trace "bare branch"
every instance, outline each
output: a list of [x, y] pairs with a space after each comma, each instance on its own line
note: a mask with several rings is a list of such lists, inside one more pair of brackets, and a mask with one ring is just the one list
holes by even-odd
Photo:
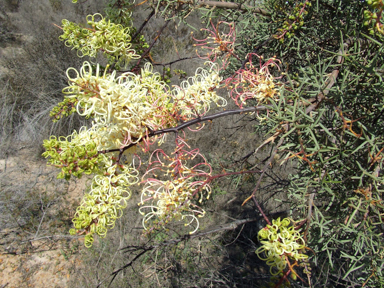
[[186, 57], [177, 59], [167, 63], [154, 63], [151, 65], [156, 66], [164, 66], [171, 65], [180, 61], [193, 59], [198, 58], [200, 57], [197, 56], [193, 56], [189, 57]]
[[149, 21], [154, 15], [155, 14], [155, 10], [152, 10], [152, 12], [150, 14], [145, 20], [141, 26], [132, 37], [131, 40], [132, 41], [138, 36]]
[[213, 1], [209, 1], [199, 0], [198, 2], [200, 7], [205, 6], [211, 7], [215, 7], [229, 9], [238, 9], [244, 11], [248, 9], [252, 11], [254, 13], [260, 14], [271, 18], [271, 14], [267, 11], [261, 8], [250, 6], [246, 4], [237, 3], [229, 2]]
[[[151, 137], [163, 134], [172, 132], [174, 133], [193, 125], [206, 121], [210, 121], [222, 117], [232, 115], [257, 111], [267, 110], [270, 107], [266, 106], [256, 106], [254, 107], [250, 107], [241, 109], [233, 110], [229, 110], [217, 113], [214, 114], [193, 119], [178, 126], [155, 131], [148, 133], [147, 137]], [[112, 149], [108, 150], [99, 151], [99, 153], [121, 152], [121, 149]], [[124, 151], [137, 144], [136, 142], [122, 148]], [[140, 142], [143, 141], [143, 138], [138, 141]]]
[[[321, 92], [317, 97], [317, 101], [311, 105], [307, 107], [306, 112], [306, 114], [308, 114], [312, 111], [317, 108], [320, 102], [324, 100], [326, 96], [329, 92], [332, 87], [336, 82], [336, 80], [340, 71], [340, 67], [338, 67], [334, 69], [330, 75], [327, 80], [327, 85], [324, 90], [322, 94]], [[352, 40], [348, 39], [342, 46], [339, 51], [339, 55], [337, 59], [337, 64], [342, 64], [344, 60], [344, 57], [342, 57], [346, 54], [344, 53], [345, 49], [348, 49], [349, 45], [352, 44]]]
[[142, 54], [140, 59], [139, 59], [137, 63], [131, 70], [132, 71], [133, 71], [139, 67], [139, 65], [144, 58], [149, 54], [154, 45], [157, 41], [164, 30], [168, 25], [169, 24], [171, 19], [167, 19], [165, 23], [160, 29], [158, 32], [157, 36], [156, 36], [147, 50]]
[[260, 212], [263, 216], [267, 223], [270, 224], [270, 222], [268, 218], [265, 215], [263, 211], [259, 205], [255, 197], [255, 194], [258, 190], [261, 184], [261, 182], [269, 165], [271, 164], [277, 152], [279, 147], [283, 144], [284, 140], [284, 138], [281, 138], [273, 151], [269, 159], [262, 169], [262, 173], [250, 197], [249, 197], [243, 202], [242, 206], [249, 200], [252, 198], [255, 204]]

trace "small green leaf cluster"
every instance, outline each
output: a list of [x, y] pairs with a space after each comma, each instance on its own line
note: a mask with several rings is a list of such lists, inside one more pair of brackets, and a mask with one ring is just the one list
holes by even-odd
[[133, 3], [129, 3], [132, 1], [124, 0], [110, 0], [108, 4], [108, 6], [105, 10], [107, 20], [108, 19], [112, 22], [116, 24], [119, 24], [125, 27], [132, 27], [132, 17], [131, 19], [132, 14], [131, 5], [132, 7]]
[[165, 83], [169, 84], [171, 81], [171, 77], [172, 79], [173, 75], [178, 76], [179, 79], [185, 79], [187, 78], [187, 74], [184, 70], [178, 69], [174, 69], [171, 73], [171, 70], [168, 66], [167, 68], [163, 67], [163, 72], [162, 79]]
[[183, 70], [179, 69], [174, 69], [173, 72], [175, 75], [179, 77], [179, 79], [183, 79], [187, 77], [187, 73]]
[[123, 210], [127, 205], [127, 201], [132, 196], [129, 187], [135, 184], [139, 181], [138, 176], [138, 171], [130, 166], [120, 165], [113, 165], [110, 157], [103, 155], [102, 163], [104, 167], [93, 179], [90, 193], [85, 195], [80, 205], [77, 209], [73, 221], [75, 228], [70, 230], [70, 235], [80, 235], [85, 234], [84, 244], [87, 248], [91, 247], [94, 241], [94, 234], [98, 235], [102, 238], [106, 237], [107, 231], [114, 228], [116, 219], [120, 218], [123, 214]]
[[[262, 246], [255, 251], [258, 257], [266, 262], [270, 267], [270, 273], [273, 275], [277, 275], [282, 272], [286, 267], [288, 262], [287, 257], [296, 261], [300, 261], [308, 258], [308, 256], [300, 252], [305, 248], [305, 242], [300, 234], [300, 230], [296, 230], [294, 226], [289, 226], [291, 221], [287, 218], [282, 220], [278, 219], [272, 221], [272, 225], [268, 225], [258, 232], [258, 237]], [[266, 259], [260, 256], [263, 251], [266, 256]], [[275, 266], [277, 268], [277, 272], [272, 271]]]
[[[95, 14], [86, 16], [87, 24], [93, 28], [82, 28], [77, 24], [64, 19], [62, 22], [62, 28], [64, 33], [59, 37], [60, 40], [65, 41], [65, 45], [78, 50], [78, 56], [81, 57], [85, 56], [96, 57], [98, 51], [103, 52], [108, 58], [110, 62], [125, 65], [132, 59], [136, 59], [140, 58], [132, 47], [129, 27], [124, 28], [122, 25], [113, 23], [108, 21], [99, 14]], [[100, 20], [96, 20], [96, 18], [100, 18]]]
[[73, 99], [67, 98], [65, 98], [63, 102], [58, 103], [50, 112], [50, 117], [53, 117], [53, 122], [57, 122], [59, 120], [64, 117], [67, 117], [76, 112], [76, 106], [78, 102], [77, 99], [71, 98]]
[[291, 15], [290, 13], [287, 18], [284, 22], [282, 27], [278, 29], [278, 34], [274, 36], [281, 41], [285, 41], [284, 40], [285, 35], [288, 39], [294, 36], [295, 32], [301, 28], [304, 24], [304, 18], [308, 13], [308, 11], [304, 9], [307, 7], [311, 7], [311, 2], [309, 1], [305, 1], [304, 3], [300, 3], [294, 7], [294, 8]]
[[164, 66], [163, 71], [162, 79], [165, 83], [169, 84], [171, 81], [172, 76], [171, 69], [169, 67], [165, 68]]
[[98, 154], [97, 146], [95, 142], [91, 141], [91, 140], [82, 144], [81, 137], [76, 131], [73, 134], [67, 137], [59, 137], [58, 140], [55, 136], [51, 136], [49, 140], [44, 140], [43, 145], [46, 151], [42, 154], [45, 158], [49, 158], [48, 163], [61, 169], [61, 171], [56, 178], [60, 179], [65, 179], [69, 180], [72, 175], [80, 179], [83, 173], [87, 174], [91, 174], [99, 171], [98, 166], [101, 155]]
[[[145, 50], [149, 48], [149, 45], [145, 39], [146, 38], [142, 35], [137, 39], [137, 43], [136, 44], [134, 40], [135, 48], [138, 54], [143, 54]], [[137, 29], [131, 29], [134, 31]]]

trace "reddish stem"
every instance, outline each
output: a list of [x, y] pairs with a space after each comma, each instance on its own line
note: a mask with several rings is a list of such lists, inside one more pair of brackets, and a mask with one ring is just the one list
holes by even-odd
[[267, 223], [267, 224], [272, 225], [270, 221], [263, 211], [261, 207], [256, 199], [254, 195], [252, 195], [252, 198], [259, 211], [262, 215], [264, 219]]
[[287, 278], [291, 271], [291, 270], [288, 269], [288, 270], [282, 277], [279, 281], [274, 287], [274, 288], [278, 288], [279, 286], [283, 284], [284, 280], [288, 282], [289, 282]]

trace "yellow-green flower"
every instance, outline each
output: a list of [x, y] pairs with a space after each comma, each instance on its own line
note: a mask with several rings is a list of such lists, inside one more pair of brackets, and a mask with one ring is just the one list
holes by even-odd
[[[296, 261], [303, 260], [309, 257], [301, 252], [305, 247], [305, 241], [301, 236], [299, 230], [295, 230], [294, 226], [288, 227], [291, 221], [287, 218], [282, 220], [278, 219], [272, 221], [272, 225], [268, 225], [259, 231], [258, 236], [262, 246], [255, 251], [259, 258], [265, 261], [270, 267], [270, 272], [273, 276], [283, 272], [287, 265], [287, 257]], [[267, 256], [264, 258], [260, 255], [263, 253]], [[277, 269], [276, 273], [273, 268]]]

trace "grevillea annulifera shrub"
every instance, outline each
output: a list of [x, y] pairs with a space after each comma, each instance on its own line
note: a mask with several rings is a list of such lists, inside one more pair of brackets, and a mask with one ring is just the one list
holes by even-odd
[[[49, 163], [63, 170], [58, 177], [68, 179], [72, 176], [79, 177], [83, 174], [96, 174], [92, 184], [91, 192], [85, 196], [80, 206], [77, 210], [74, 222], [76, 230], [71, 230], [71, 233], [86, 234], [86, 247], [93, 243], [93, 233], [105, 238], [107, 228], [113, 228], [115, 220], [120, 217], [130, 195], [129, 186], [138, 183], [137, 170], [133, 167], [120, 166], [119, 161], [125, 147], [144, 141], [144, 152], [155, 140], [148, 137], [151, 132], [176, 126], [179, 121], [187, 121], [206, 114], [210, 110], [211, 102], [221, 106], [227, 102], [210, 88], [219, 86], [221, 79], [211, 63], [208, 70], [199, 67], [195, 75], [182, 82], [180, 86], [175, 86], [172, 91], [161, 79], [159, 74], [152, 71], [152, 66], [148, 62], [138, 75], [131, 73], [124, 73], [117, 78], [115, 72], [110, 74], [105, 71], [101, 75], [98, 65], [95, 72], [89, 62], [85, 62], [79, 72], [70, 67], [67, 72], [70, 86], [64, 88], [63, 92], [71, 105], [77, 104], [71, 111], [93, 120], [91, 129], [84, 127], [70, 136], [57, 138], [53, 136], [44, 142], [46, 152], [42, 155], [49, 158]], [[155, 183], [166, 188], [163, 192], [157, 191], [152, 197], [159, 200], [154, 212], [146, 214], [144, 224], [155, 215], [164, 216], [164, 207], [167, 203], [166, 196], [173, 194], [169, 201], [174, 197], [187, 201], [198, 187], [197, 182], [190, 182], [191, 177], [202, 176], [198, 174], [200, 170], [189, 169], [178, 163], [178, 175], [189, 173], [188, 177], [174, 175], [172, 182]], [[192, 203], [185, 205], [181, 200], [176, 202], [174, 209], [191, 210]], [[57, 118], [64, 115], [62, 103], [53, 110]], [[192, 157], [187, 151], [179, 150], [177, 161], [186, 157]], [[146, 181], [147, 185], [142, 194], [152, 193], [151, 181]], [[99, 152], [115, 150], [121, 154], [108, 156]], [[182, 212], [177, 212], [171, 217], [180, 220], [186, 216], [177, 216]], [[191, 211], [190, 217], [197, 220]], [[119, 204], [124, 200], [124, 205]], [[165, 139], [159, 139], [160, 143]]]
[[[116, 71], [108, 72], [108, 67], [102, 72], [98, 63], [95, 68], [88, 62], [84, 62], [80, 70], [69, 68], [67, 74], [69, 86], [63, 89], [65, 99], [52, 110], [51, 115], [56, 121], [75, 112], [82, 116], [92, 119], [92, 128], [82, 127], [79, 132], [74, 131], [69, 137], [53, 137], [43, 142], [46, 152], [42, 155], [49, 158], [48, 163], [62, 169], [58, 177], [68, 179], [72, 176], [80, 177], [84, 174], [95, 174], [89, 193], [85, 195], [73, 219], [75, 229], [71, 229], [71, 234], [85, 235], [85, 245], [90, 248], [95, 233], [102, 237], [106, 236], [107, 230], [114, 227], [115, 220], [122, 216], [122, 211], [131, 195], [130, 186], [139, 182], [138, 173], [133, 164], [127, 166], [119, 163], [126, 148], [143, 142], [142, 148], [145, 152], [157, 140], [160, 145], [165, 139], [165, 134], [159, 136], [149, 135], [156, 131], [163, 130], [205, 115], [209, 111], [213, 103], [220, 107], [227, 105], [225, 98], [217, 95], [215, 88], [220, 86], [221, 78], [215, 64], [207, 62], [207, 69], [199, 67], [194, 75], [181, 82], [179, 86], [169, 87], [161, 78], [160, 73], [154, 72], [151, 63], [146, 63], [139, 73], [125, 72], [118, 76]], [[190, 201], [196, 191], [209, 191], [209, 184], [200, 185], [205, 181], [193, 179], [205, 177], [210, 173], [201, 174], [202, 170], [185, 166], [186, 159], [197, 157], [196, 151], [188, 152], [179, 147], [174, 160], [168, 168], [177, 170], [169, 181], [142, 180], [146, 183], [142, 195], [151, 195], [150, 199], [156, 199], [157, 203], [143, 206], [140, 210], [145, 216], [143, 222], [145, 229], [150, 219], [182, 220], [189, 218], [187, 225], [198, 221], [195, 214], [204, 215], [203, 210]], [[123, 53], [124, 57], [137, 58], [135, 51], [131, 50], [127, 31], [103, 19], [95, 24], [95, 15], [87, 17], [88, 24], [99, 32], [85, 30], [74, 31], [80, 27], [63, 20], [64, 39], [69, 39], [66, 44], [78, 50], [84, 55], [95, 56], [98, 51], [107, 52], [109, 56], [119, 57], [119, 53]], [[149, 207], [151, 212], [142, 212]], [[149, 199], [142, 199], [142, 205]], [[115, 58], [108, 58], [114, 63]], [[174, 205], [171, 211], [169, 205]], [[115, 41], [110, 41], [111, 36]]]
[[[224, 176], [250, 174], [258, 175], [254, 190], [244, 200], [243, 205], [253, 203], [268, 224], [258, 232], [260, 244], [255, 253], [269, 265], [271, 274], [278, 277], [275, 288], [289, 282], [288, 276], [306, 286], [327, 285], [331, 282], [356, 287], [384, 283], [382, 232], [384, 207], [382, 202], [383, 184], [384, 107], [383, 86], [384, 57], [383, 20], [383, 1], [318, 1], [266, 0], [261, 8], [243, 2], [154, 0], [146, 1], [153, 9], [151, 17], [156, 13], [165, 16], [166, 23], [177, 18], [185, 22], [192, 10], [199, 9], [207, 28], [203, 30], [207, 36], [195, 37], [198, 58], [210, 60], [193, 75], [177, 85], [169, 86], [153, 68], [157, 63], [144, 63], [166, 24], [140, 58], [132, 46], [128, 27], [116, 25], [97, 14], [86, 18], [91, 28], [83, 28], [67, 21], [63, 22], [63, 41], [82, 55], [94, 56], [101, 51], [109, 59], [109, 65], [105, 68], [85, 62], [79, 71], [73, 68], [67, 70], [69, 86], [63, 89], [66, 98], [51, 113], [55, 121], [74, 112], [92, 120], [92, 125], [66, 137], [52, 137], [44, 142], [49, 163], [61, 169], [60, 178], [79, 177], [84, 173], [94, 175], [91, 189], [77, 209], [71, 234], [85, 235], [85, 246], [90, 247], [96, 234], [103, 238], [115, 224], [131, 195], [131, 185], [143, 183], [139, 207], [146, 235], [165, 228], [172, 221], [181, 221], [193, 234], [199, 229], [199, 218], [206, 214], [202, 202], [212, 194], [211, 182]], [[190, 147], [183, 131], [187, 129], [196, 132], [204, 128], [205, 121], [239, 113], [255, 113], [256, 131], [267, 139], [241, 159], [246, 160], [265, 146], [271, 146], [271, 156], [264, 161], [261, 170], [245, 170], [216, 174], [200, 151]], [[289, 218], [269, 220], [257, 200], [261, 182], [278, 153], [280, 166], [292, 158], [297, 166], [280, 192], [291, 214]], [[175, 134], [175, 149], [169, 153], [160, 148], [153, 151], [146, 164], [146, 172], [140, 176], [138, 170], [138, 160], [122, 165], [127, 150], [134, 146], [141, 147], [143, 153], [149, 153], [153, 144], [163, 144], [167, 133]], [[130, 71], [119, 71], [119, 64], [138, 60]], [[231, 100], [240, 109], [227, 111], [223, 108]], [[222, 108], [220, 112], [209, 113], [213, 107]]]

